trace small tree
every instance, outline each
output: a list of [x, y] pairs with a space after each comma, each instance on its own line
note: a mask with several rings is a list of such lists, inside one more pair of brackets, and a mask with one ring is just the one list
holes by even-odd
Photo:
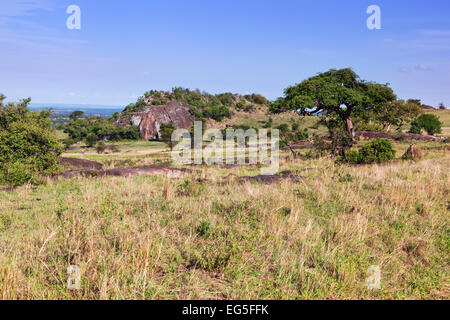
[[445, 103], [440, 103], [439, 105], [439, 109], [442, 110], [446, 110], [446, 108], [444, 104]]
[[104, 142], [103, 141], [99, 141], [96, 145], [96, 149], [97, 153], [101, 154], [105, 152], [106, 148], [106, 146]]
[[410, 132], [413, 133], [420, 133], [423, 128], [429, 135], [433, 135], [442, 133], [442, 124], [443, 124], [436, 115], [430, 114], [423, 114], [411, 123], [411, 127]]
[[392, 126], [395, 126], [397, 130], [401, 130], [404, 125], [417, 117], [423, 112], [421, 106], [414, 100], [409, 100], [406, 102], [403, 100], [396, 100], [391, 103], [385, 107], [383, 111], [381, 111], [376, 120], [382, 124], [383, 130], [388, 132]]
[[6, 98], [6, 96], [2, 94], [0, 94], [0, 109], [4, 108], [3, 107], [3, 102]]
[[173, 132], [177, 129], [171, 124], [161, 124], [160, 129], [160, 140], [162, 141], [169, 146], [169, 147], [172, 152], [173, 147], [172, 136]]
[[59, 143], [54, 129], [49, 118], [51, 112], [47, 110], [39, 112], [34, 112], [28, 109], [27, 107], [31, 99], [25, 99], [17, 104], [10, 103], [0, 109], [0, 181], [8, 184], [12, 186], [19, 185], [26, 183], [38, 183], [41, 176], [53, 174], [59, 170], [59, 163], [58, 158], [62, 151], [63, 146]]
[[69, 119], [74, 120], [76, 120], [80, 118], [84, 115], [84, 112], [82, 111], [75, 111], [73, 112], [69, 115]]
[[94, 147], [98, 140], [98, 136], [97, 135], [93, 133], [90, 133], [86, 136], [85, 141], [85, 142], [88, 147]]

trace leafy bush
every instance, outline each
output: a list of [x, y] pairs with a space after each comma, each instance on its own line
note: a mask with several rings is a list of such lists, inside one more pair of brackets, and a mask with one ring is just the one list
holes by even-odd
[[273, 123], [273, 119], [271, 118], [269, 118], [268, 121], [267, 120], [263, 126], [263, 128], [266, 128], [267, 129], [272, 127]]
[[58, 158], [62, 151], [63, 146], [57, 140], [54, 128], [51, 128], [50, 111], [33, 112], [27, 108], [31, 99], [26, 99], [18, 104], [9, 104], [0, 110], [0, 181], [11, 186], [21, 185], [25, 183], [31, 183], [35, 184], [42, 181], [41, 176], [55, 174], [59, 169], [59, 163]]
[[391, 142], [387, 139], [381, 138], [383, 139], [375, 139], [369, 144], [365, 146], [360, 150], [350, 150], [345, 153], [345, 162], [357, 164], [362, 164], [383, 163], [391, 160], [395, 158], [396, 153], [392, 146]]
[[413, 122], [411, 125], [411, 127], [409, 131], [409, 133], [418, 134], [422, 134], [422, 128], [420, 124], [416, 122]]
[[90, 133], [86, 136], [85, 141], [86, 145], [89, 147], [93, 147], [99, 139], [97, 135], [94, 133]]
[[172, 137], [173, 132], [177, 129], [171, 124], [161, 124], [160, 129], [160, 137], [161, 141], [162, 141], [168, 145], [171, 150], [172, 150], [173, 146]]
[[203, 113], [207, 118], [211, 118], [219, 122], [221, 122], [225, 117], [229, 118], [232, 114], [230, 109], [227, 107], [223, 105], [213, 104], [215, 103], [210, 103], [205, 106], [204, 109]]
[[104, 142], [103, 141], [99, 141], [96, 146], [96, 152], [100, 154], [105, 152], [106, 148], [106, 146]]
[[252, 102], [259, 105], [268, 104], [268, 100], [263, 96], [259, 94], [253, 94], [249, 95], [245, 95], [244, 98], [251, 102]]
[[411, 126], [410, 133], [415, 133], [419, 132], [419, 134], [423, 128], [429, 135], [433, 135], [437, 134], [442, 133], [442, 124], [443, 124], [436, 115], [430, 114], [423, 114], [411, 123]]

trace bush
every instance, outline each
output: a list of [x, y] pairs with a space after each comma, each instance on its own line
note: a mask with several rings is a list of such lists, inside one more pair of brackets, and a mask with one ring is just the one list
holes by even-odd
[[417, 122], [413, 122], [411, 125], [411, 127], [409, 131], [409, 133], [418, 134], [422, 134], [422, 127]]
[[0, 182], [6, 183], [11, 186], [21, 185], [25, 183], [29, 183], [36, 184], [42, 182], [41, 176], [53, 174], [59, 172], [59, 163], [58, 159], [63, 147], [57, 140], [54, 128], [51, 127], [50, 115], [49, 111], [34, 112], [26, 108], [31, 99], [27, 99], [16, 105], [10, 104], [0, 110]]
[[423, 114], [414, 121], [411, 124], [410, 134], [411, 133], [416, 133], [424, 129], [429, 135], [433, 135], [437, 134], [442, 133], [442, 124], [443, 124], [436, 115], [430, 114]]
[[352, 164], [356, 164], [360, 163], [360, 155], [358, 150], [350, 150], [345, 153], [345, 162], [352, 163]]
[[93, 133], [90, 133], [86, 136], [85, 141], [86, 145], [89, 147], [93, 147], [99, 139], [97, 135]]
[[391, 142], [387, 139], [381, 138], [383, 139], [375, 139], [369, 144], [365, 146], [360, 150], [351, 150], [345, 151], [345, 157], [339, 156], [336, 161], [338, 163], [343, 162], [355, 164], [364, 164], [383, 163], [391, 160], [395, 158], [396, 153], [392, 146]]
[[100, 154], [105, 152], [106, 148], [106, 146], [104, 142], [103, 141], [99, 141], [96, 146], [96, 152]]

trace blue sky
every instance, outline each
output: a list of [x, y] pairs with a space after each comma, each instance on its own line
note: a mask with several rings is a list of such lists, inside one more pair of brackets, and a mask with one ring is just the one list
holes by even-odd
[[[330, 68], [352, 67], [363, 79], [390, 84], [400, 98], [418, 98], [431, 105], [450, 104], [450, 0], [409, 1], [387, 0], [281, 0], [275, 1], [255, 0], [126, 0], [1, 0], [0, 6], [0, 91], [13, 100], [31, 96], [34, 102], [46, 102], [79, 104], [127, 105], [148, 89], [169, 89], [176, 86], [200, 89], [211, 92], [261, 93], [272, 99], [282, 95], [284, 88]], [[382, 30], [370, 30], [366, 27], [367, 7], [373, 3], [381, 7]], [[81, 7], [81, 30], [70, 30], [65, 26], [68, 15], [65, 10], [71, 3]]]

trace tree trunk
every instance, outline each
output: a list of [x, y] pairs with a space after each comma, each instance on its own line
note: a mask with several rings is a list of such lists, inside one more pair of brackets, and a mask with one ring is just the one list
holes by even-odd
[[350, 117], [345, 120], [346, 124], [346, 127], [349, 134], [351, 134], [352, 138], [356, 137], [355, 136], [355, 132], [353, 123]]

